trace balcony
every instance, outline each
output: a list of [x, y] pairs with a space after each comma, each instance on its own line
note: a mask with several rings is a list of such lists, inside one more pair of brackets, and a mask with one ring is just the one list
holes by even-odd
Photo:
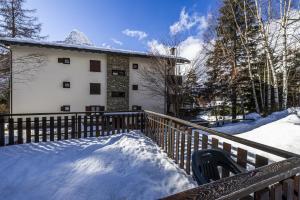
[[212, 130], [177, 118], [149, 111], [138, 111], [136, 112], [82, 112], [60, 113], [40, 113], [1, 115], [0, 120], [0, 146], [14, 145], [26, 143], [51, 142], [63, 140], [99, 137], [106, 137], [117, 134], [126, 133], [133, 131], [143, 134], [157, 144], [166, 154], [170, 159], [189, 175], [192, 175], [191, 156], [193, 152], [203, 149], [221, 149], [229, 153], [234, 161], [246, 171], [238, 175], [234, 175], [223, 169], [219, 169], [221, 179], [195, 188], [165, 197], [160, 198], [167, 199], [288, 199], [300, 199], [300, 159], [299, 155], [244, 139]]

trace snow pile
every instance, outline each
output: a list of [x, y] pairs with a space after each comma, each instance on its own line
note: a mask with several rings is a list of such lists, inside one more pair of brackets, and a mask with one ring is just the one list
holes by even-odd
[[238, 135], [236, 136], [243, 138], [256, 142], [270, 146], [278, 148], [298, 154], [300, 154], [300, 117], [295, 113], [287, 116], [281, 119], [252, 130]]
[[220, 127], [213, 128], [213, 129], [224, 133], [231, 134], [237, 134], [249, 131], [264, 125], [275, 121], [283, 118], [289, 115], [290, 114], [295, 112], [295, 110], [293, 109], [289, 109], [287, 110], [281, 111], [279, 112], [275, 112], [268, 116], [264, 118], [259, 116], [260, 115], [256, 113], [252, 113], [246, 116], [247, 119], [254, 119], [254, 121], [242, 121], [244, 122], [225, 124], [224, 126]]
[[245, 118], [246, 119], [248, 119], [257, 120], [261, 118], [261, 115], [257, 113], [250, 113], [246, 115]]
[[99, 138], [92, 138], [64, 141], [10, 146], [1, 148], [0, 161], [0, 188], [1, 198], [6, 199], [140, 199], [155, 199], [191, 188], [196, 186], [195, 182], [180, 169], [149, 139], [140, 134], [132, 132], [130, 133], [110, 136]]
[[94, 45], [84, 33], [79, 31], [79, 30], [74, 29], [66, 38], [64, 41], [64, 43], [69, 44], [79, 45], [94, 46]]

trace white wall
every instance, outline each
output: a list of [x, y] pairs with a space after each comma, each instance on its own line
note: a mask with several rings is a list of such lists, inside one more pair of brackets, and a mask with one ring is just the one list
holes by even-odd
[[[143, 87], [142, 86], [142, 80], [139, 74], [139, 70], [141, 70], [145, 68], [151, 67], [150, 60], [150, 59], [145, 58], [131, 57], [130, 60], [130, 77], [129, 84], [130, 82], [129, 91], [129, 105], [131, 110], [133, 104], [134, 105], [142, 106], [142, 109], [147, 110], [151, 110], [151, 111], [163, 113], [164, 111], [164, 100], [163, 96], [157, 97], [159, 96], [153, 96], [150, 91]], [[136, 70], [137, 69], [132, 69], [132, 64], [135, 63], [139, 64], [139, 68]], [[133, 84], [137, 84], [138, 86], [138, 90], [132, 90], [132, 86]]]
[[[107, 68], [107, 59], [105, 54], [92, 53], [44, 48], [16, 46], [12, 46], [14, 60], [30, 54], [40, 54], [47, 57], [47, 63], [36, 70], [30, 70], [27, 72], [13, 74], [13, 113], [57, 112], [59, 112], [62, 105], [71, 105], [71, 112], [80, 112], [85, 111], [85, 106], [96, 105], [106, 106], [107, 94], [106, 86]], [[142, 87], [142, 81], [138, 71], [145, 67], [150, 67], [150, 59], [135, 57], [130, 57], [129, 92], [129, 109], [132, 110], [132, 105], [136, 105], [140, 106], [144, 109], [162, 113], [164, 112], [164, 97], [154, 97], [151, 92]], [[101, 95], [90, 95], [89, 83], [101, 83]], [[101, 60], [101, 72], [90, 72], [90, 60]], [[58, 63], [57, 59], [65, 57], [71, 59], [71, 65]], [[61, 87], [64, 80], [71, 83], [71, 89]], [[133, 84], [139, 84], [139, 90], [135, 91], [131, 89]], [[132, 69], [133, 62], [139, 64], [139, 70]], [[27, 68], [30, 68], [31, 62], [26, 65], [22, 65], [22, 71]], [[20, 69], [14, 63], [14, 72]]]
[[[100, 54], [71, 51], [43, 48], [12, 46], [14, 60], [29, 54], [38, 54], [45, 55], [48, 61], [46, 65], [39, 68], [35, 71], [30, 70], [30, 76], [27, 72], [25, 73], [14, 74], [13, 81], [13, 113], [44, 112], [60, 112], [60, 107], [63, 105], [70, 105], [73, 112], [85, 111], [85, 106], [92, 105], [101, 105], [106, 106], [106, 73], [107, 67], [105, 54]], [[101, 95], [90, 95], [90, 88], [89, 83], [94, 83], [101, 83]], [[90, 72], [90, 60], [101, 60], [101, 72]], [[70, 65], [58, 63], [57, 59], [60, 57], [66, 57], [71, 59], [71, 63]], [[71, 82], [71, 89], [63, 88], [62, 86], [63, 81], [67, 81]], [[22, 65], [26, 68], [30, 66], [30, 62], [28, 66]]]

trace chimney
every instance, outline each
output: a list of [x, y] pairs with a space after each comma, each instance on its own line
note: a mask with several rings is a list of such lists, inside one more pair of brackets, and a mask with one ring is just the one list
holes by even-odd
[[171, 55], [174, 56], [176, 55], [176, 48], [175, 47], [171, 47], [170, 50]]

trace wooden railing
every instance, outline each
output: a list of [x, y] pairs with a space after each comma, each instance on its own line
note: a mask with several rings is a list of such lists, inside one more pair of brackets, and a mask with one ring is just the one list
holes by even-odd
[[4, 114], [0, 115], [0, 146], [19, 144], [25, 143], [55, 141], [80, 138], [105, 136], [123, 132], [128, 132], [134, 130], [139, 130], [143, 131], [144, 123], [144, 116], [143, 112], [71, 112], [69, 113], [39, 113], [17, 114]]
[[37, 142], [43, 142], [92, 137], [98, 137], [111, 135], [124, 132], [135, 131], [140, 131], [157, 143], [178, 166], [187, 172], [185, 173], [192, 175], [191, 162], [191, 156], [193, 152], [200, 149], [217, 148], [222, 149], [230, 153], [233, 159], [248, 172], [234, 176], [224, 169], [220, 169], [220, 176], [223, 179], [196, 188], [166, 197], [166, 199], [276, 199], [296, 199], [300, 200], [300, 184], [299, 180], [300, 166], [300, 160], [299, 155], [272, 147], [212, 130], [180, 119], [148, 111], [143, 111], [139, 112], [99, 112], [39, 113], [4, 115], [0, 115], [0, 146]]
[[165, 200], [178, 199], [197, 199], [201, 200], [224, 199], [276, 199], [299, 200], [300, 185], [299, 183], [300, 177], [296, 176], [300, 171], [300, 160], [297, 158], [291, 158], [286, 160], [275, 163], [250, 171], [249, 172], [226, 178], [189, 190], [164, 198]]
[[[234, 176], [224, 169], [220, 169], [220, 174], [221, 180], [207, 185], [178, 194], [172, 196], [166, 199], [216, 199], [214, 197], [224, 199], [228, 191], [232, 196], [228, 196], [229, 199], [235, 199], [245, 197], [249, 194], [251, 198], [259, 199], [266, 196], [270, 197], [275, 187], [282, 187], [282, 191], [293, 190], [293, 197], [295, 188], [295, 194], [299, 200], [300, 195], [298, 195], [299, 179], [297, 175], [300, 171], [300, 156], [296, 154], [241, 138], [215, 131], [211, 129], [176, 118], [161, 114], [156, 113], [149, 111], [145, 111], [145, 135], [153, 139], [168, 155], [172, 159], [179, 165], [179, 167], [185, 170], [187, 174], [191, 174], [191, 156], [193, 152], [202, 149], [217, 148], [229, 152], [235, 161], [248, 172], [237, 176]], [[259, 185], [259, 181], [262, 181], [261, 176], [259, 179], [255, 179], [262, 171], [266, 172], [264, 178], [268, 177], [273, 181]], [[241, 193], [241, 189], [246, 181], [252, 189]], [[225, 188], [224, 193], [218, 192], [217, 188]], [[284, 191], [280, 197], [284, 198]], [[210, 196], [212, 193], [216, 193], [215, 196]], [[278, 176], [279, 171], [283, 176]], [[249, 176], [253, 177], [249, 182]], [[274, 170], [269, 170], [274, 167]]]

